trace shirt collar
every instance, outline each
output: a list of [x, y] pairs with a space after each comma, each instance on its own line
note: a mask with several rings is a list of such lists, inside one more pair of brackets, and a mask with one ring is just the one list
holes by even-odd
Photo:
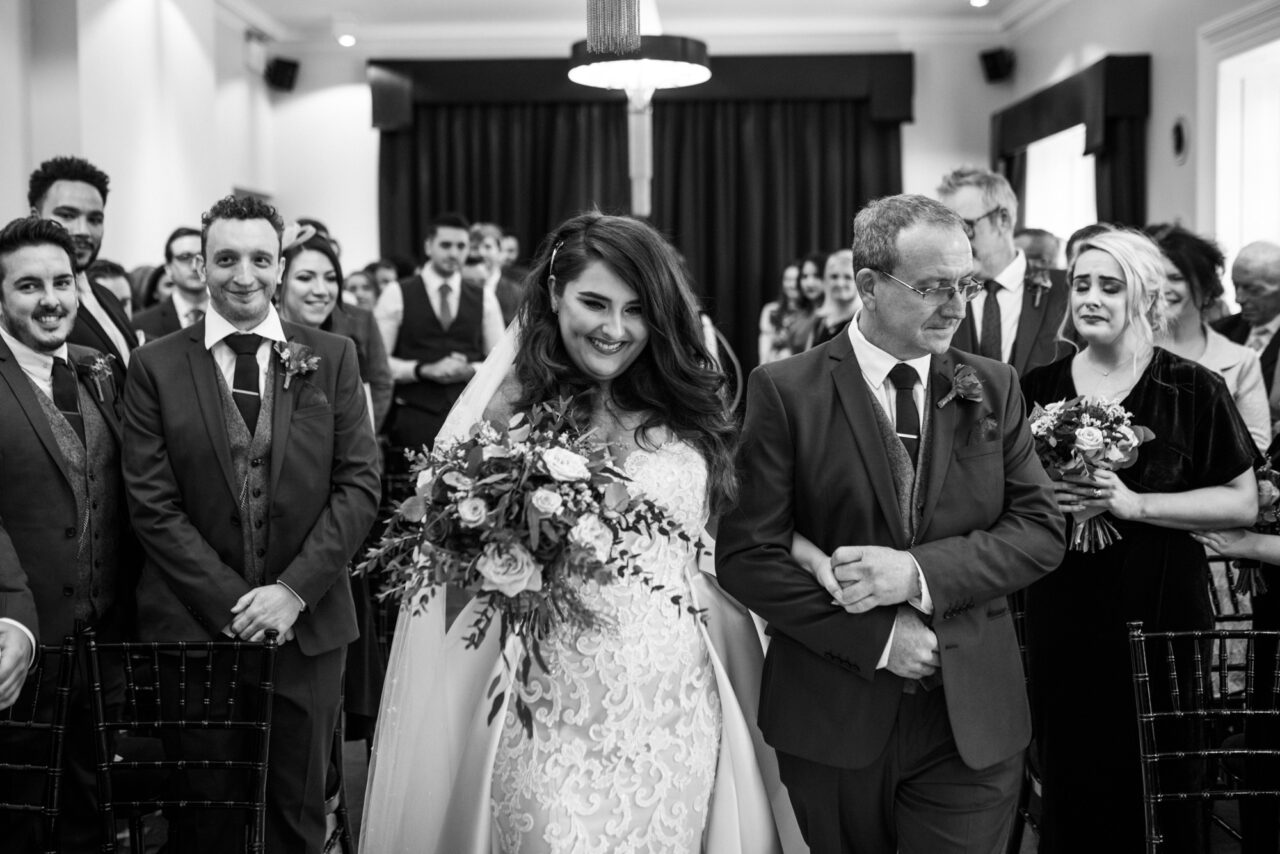
[[995, 279], [1002, 287], [1014, 294], [1020, 294], [1023, 288], [1027, 270], [1027, 260], [1023, 251], [1019, 249], [1010, 263]]
[[255, 327], [248, 330], [240, 330], [219, 314], [211, 302], [205, 317], [204, 346], [209, 349], [230, 335], [243, 332], [257, 334], [271, 341], [283, 343], [287, 342], [279, 316], [274, 306], [269, 306], [266, 318]]
[[1273, 335], [1280, 329], [1280, 313], [1276, 317], [1261, 326], [1256, 327], [1252, 327], [1251, 332], [1257, 330], [1257, 331], [1266, 330], [1267, 333]]
[[439, 275], [429, 261], [424, 266], [422, 270], [422, 277], [430, 292], [435, 293], [443, 283], [448, 282], [456, 295], [460, 286], [461, 278], [461, 271], [455, 272], [453, 275], [446, 279]]
[[859, 328], [859, 321], [862, 313], [860, 309], [848, 325], [848, 334], [860, 367], [868, 383], [878, 389], [882, 387], [890, 371], [900, 362], [904, 361], [916, 371], [922, 385], [927, 387], [927, 378], [932, 357], [928, 354], [909, 360], [901, 360], [868, 341]]
[[20, 367], [27, 374], [47, 380], [51, 377], [54, 357], [61, 358], [69, 362], [69, 356], [68, 349], [65, 343], [51, 353], [45, 353], [35, 350], [24, 344], [0, 327], [0, 337], [8, 346]]
[[194, 302], [183, 292], [179, 289], [175, 287], [171, 294], [171, 298], [176, 312], [179, 318], [184, 319], [193, 310], [200, 310], [209, 311], [207, 302], [203, 305], [199, 305]]

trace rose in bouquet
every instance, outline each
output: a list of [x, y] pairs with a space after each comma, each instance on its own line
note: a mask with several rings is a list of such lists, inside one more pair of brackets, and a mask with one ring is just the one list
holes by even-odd
[[[1154, 438], [1154, 433], [1148, 428], [1132, 424], [1132, 415], [1119, 404], [1085, 396], [1034, 407], [1030, 417], [1031, 430], [1037, 454], [1051, 479], [1090, 478], [1098, 470], [1116, 471], [1124, 469], [1136, 462], [1140, 445]], [[1074, 514], [1070, 549], [1089, 552], [1104, 548], [1120, 538], [1120, 534], [1107, 519], [1104, 509], [1093, 508]]]
[[[514, 633], [526, 646], [519, 676], [527, 684], [532, 661], [547, 669], [540, 645], [554, 628], [592, 628], [601, 619], [581, 597], [584, 581], [606, 584], [623, 577], [637, 579], [656, 593], [661, 590], [627, 550], [625, 534], [676, 536], [696, 551], [702, 544], [682, 529], [661, 506], [627, 489], [627, 477], [614, 467], [604, 447], [574, 426], [567, 398], [516, 415], [506, 426], [483, 421], [473, 426], [464, 440], [438, 443], [432, 451], [411, 457], [417, 488], [389, 520], [384, 536], [359, 569], [383, 576], [382, 597], [396, 597], [416, 608], [449, 584], [480, 596], [481, 605], [468, 631], [467, 646], [477, 648], [496, 619], [502, 644]], [[529, 712], [517, 695], [516, 710], [527, 731], [532, 727]], [[698, 615], [675, 594], [671, 603]], [[501, 706], [500, 693], [494, 699], [490, 720]]]

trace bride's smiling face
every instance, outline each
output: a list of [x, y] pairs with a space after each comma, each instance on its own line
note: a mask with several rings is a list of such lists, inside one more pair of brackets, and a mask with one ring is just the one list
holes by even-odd
[[596, 261], [586, 265], [580, 277], [567, 283], [560, 295], [552, 294], [552, 307], [557, 312], [559, 330], [566, 349], [575, 366], [598, 384], [606, 386], [630, 367], [648, 345], [649, 327], [644, 317], [639, 295], [619, 278], [603, 263]]

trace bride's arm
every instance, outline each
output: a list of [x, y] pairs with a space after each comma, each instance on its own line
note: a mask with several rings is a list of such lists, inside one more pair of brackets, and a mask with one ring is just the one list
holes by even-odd
[[833, 573], [830, 557], [811, 541], [797, 532], [793, 532], [791, 548], [792, 555], [833, 597], [837, 599], [841, 588]]

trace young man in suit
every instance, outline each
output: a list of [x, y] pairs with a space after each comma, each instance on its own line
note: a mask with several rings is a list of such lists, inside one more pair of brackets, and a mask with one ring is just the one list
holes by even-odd
[[763, 674], [758, 722], [773, 748], [807, 842], [816, 853], [1001, 852], [1015, 803], [1031, 724], [1017, 642], [1005, 597], [1055, 568], [1063, 555], [1065, 524], [1033, 447], [1015, 372], [1006, 364], [949, 347], [973, 290], [971, 253], [960, 216], [923, 196], [894, 196], [870, 203], [855, 219], [853, 252], [862, 307], [844, 334], [801, 355], [755, 369], [749, 379], [738, 506], [721, 521], [717, 546], [718, 578], [726, 590], [767, 621], [772, 635]]
[[137, 334], [127, 315], [109, 290], [89, 281], [85, 272], [99, 254], [104, 233], [105, 211], [109, 180], [107, 175], [88, 161], [74, 157], [55, 157], [42, 163], [29, 177], [28, 198], [31, 214], [60, 223], [71, 235], [75, 248], [74, 256], [77, 292], [80, 305], [75, 325], [68, 340], [72, 343], [90, 347], [112, 357], [112, 368], [117, 387], [122, 389], [130, 357], [138, 344]]
[[[260, 642], [268, 629], [279, 632], [267, 789], [266, 844], [267, 851], [319, 851], [324, 843], [324, 782], [340, 701], [345, 646], [358, 635], [346, 568], [375, 520], [378, 496], [377, 452], [352, 340], [281, 320], [270, 302], [280, 279], [282, 220], [271, 206], [257, 200], [226, 197], [203, 216], [201, 273], [210, 293], [209, 313], [200, 322], [137, 351], [125, 397], [125, 477], [134, 521], [146, 552], [138, 594], [140, 634], [147, 640], [206, 640], [229, 636]], [[225, 851], [240, 843], [241, 827], [205, 810], [189, 840], [190, 850]], [[218, 745], [193, 745], [193, 738], [182, 748], [215, 752]]]
[[959, 215], [972, 248], [975, 276], [984, 286], [973, 300], [968, 315], [958, 326], [951, 346], [1013, 365], [1020, 375], [1068, 354], [1067, 345], [1056, 338], [1067, 307], [1067, 285], [1064, 271], [1033, 266], [1015, 243], [1018, 200], [1005, 177], [985, 169], [961, 167], [946, 175], [938, 191], [940, 200]]
[[[120, 469], [121, 426], [117, 417], [117, 389], [99, 352], [67, 342], [77, 314], [73, 239], [56, 223], [32, 217], [13, 221], [0, 230], [0, 686], [0, 707], [11, 697], [15, 668], [25, 674], [35, 642], [57, 644], [82, 621], [106, 641], [120, 640], [131, 630], [132, 592], [138, 553], [129, 524]], [[94, 752], [86, 678], [80, 669], [73, 683], [59, 828], [62, 852], [98, 851]], [[15, 821], [0, 833], [11, 850], [41, 850], [38, 821]], [[24, 785], [19, 774], [2, 785]], [[54, 703], [52, 692], [37, 699], [41, 703]]]
[[200, 231], [187, 227], [179, 227], [171, 233], [165, 244], [165, 266], [174, 285], [171, 295], [156, 305], [139, 313], [133, 318], [134, 326], [150, 341], [190, 326], [203, 319], [208, 307], [208, 291], [199, 273], [200, 247]]

